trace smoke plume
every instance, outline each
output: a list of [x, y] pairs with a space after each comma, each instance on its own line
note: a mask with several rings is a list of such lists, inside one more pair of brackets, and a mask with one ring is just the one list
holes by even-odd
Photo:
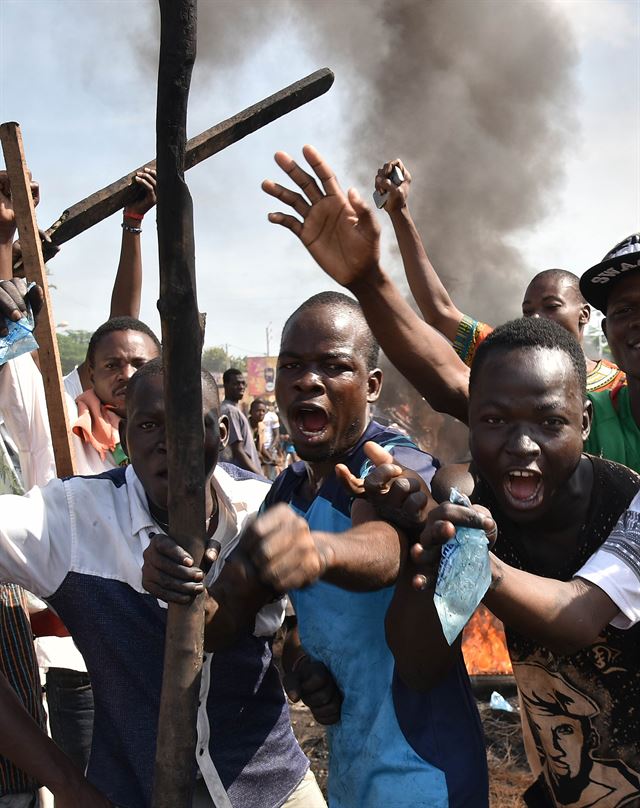
[[[459, 0], [396, 0], [372, 4], [366, 1], [341, 5], [343, 16], [323, 13], [324, 4], [312, 4], [317, 30], [325, 25], [325, 41], [335, 43], [341, 35], [346, 38], [341, 45], [358, 86], [364, 78], [368, 96], [360, 106], [353, 137], [354, 160], [367, 166], [383, 157], [401, 155], [414, 176], [412, 203], [419, 228], [434, 263], [460, 307], [492, 323], [517, 313], [525, 281], [537, 268], [527, 267], [509, 238], [541, 221], [559, 180], [572, 121], [572, 68], [576, 54], [565, 23], [544, 3]], [[366, 74], [360, 75], [360, 55], [365, 48], [370, 56]], [[371, 24], [364, 27], [357, 17], [368, 12]], [[378, 42], [367, 44], [368, 31], [374, 31]]]
[[364, 188], [371, 187], [375, 167], [394, 157], [402, 157], [413, 175], [411, 207], [431, 258], [459, 307], [494, 323], [518, 313], [522, 290], [533, 272], [545, 267], [527, 267], [517, 248], [517, 235], [539, 224], [548, 212], [563, 173], [562, 167], [573, 126], [573, 69], [577, 54], [567, 22], [551, 6], [538, 0], [353, 0], [230, 2], [200, 2], [198, 62], [214, 60], [218, 70], [239, 63], [275, 26], [291, 26], [297, 46], [303, 45], [317, 55], [317, 63], [332, 65], [350, 90], [350, 110], [344, 122], [355, 172]]
[[[201, 2], [199, 8], [197, 65], [222, 71], [241, 63], [274, 29], [290, 31], [291, 48], [305, 48], [315, 56], [317, 66], [332, 66], [349, 96], [340, 139], [348, 144], [352, 169], [361, 190], [372, 187], [376, 167], [399, 156], [413, 174], [410, 204], [429, 256], [459, 308], [494, 325], [518, 314], [522, 293], [529, 278], [542, 267], [529, 267], [518, 249], [518, 236], [542, 223], [552, 209], [554, 194], [562, 181], [565, 156], [574, 134], [574, 68], [578, 55], [567, 21], [545, 0], [315, 0], [221, 0]], [[451, 442], [451, 426], [442, 428], [442, 419], [419, 405], [417, 394], [392, 374], [386, 388], [387, 410], [400, 417], [403, 410], [417, 414], [404, 425], [424, 439], [424, 445], [449, 460], [464, 455], [464, 435]], [[156, 72], [156, 52], [146, 54], [145, 63]]]

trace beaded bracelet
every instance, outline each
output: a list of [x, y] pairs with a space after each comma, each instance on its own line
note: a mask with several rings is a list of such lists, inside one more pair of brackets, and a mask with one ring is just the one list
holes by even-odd
[[123, 222], [121, 225], [124, 231], [135, 234], [141, 234], [142, 230], [142, 228], [138, 227], [134, 227], [127, 224]]

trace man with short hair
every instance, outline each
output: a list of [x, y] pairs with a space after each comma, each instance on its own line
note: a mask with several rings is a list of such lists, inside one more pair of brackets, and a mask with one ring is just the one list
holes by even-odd
[[[97, 473], [114, 467], [127, 460], [120, 446], [118, 426], [124, 403], [123, 392], [130, 375], [144, 362], [158, 355], [160, 346], [153, 332], [136, 318], [139, 311], [142, 277], [142, 263], [140, 245], [141, 219], [155, 203], [155, 169], [137, 171], [133, 182], [143, 193], [124, 208], [121, 252], [110, 304], [110, 320], [96, 331], [91, 339], [87, 358], [64, 378], [67, 408], [74, 446], [77, 472], [83, 474]], [[85, 664], [61, 622], [49, 609], [32, 614], [32, 624], [41, 671], [46, 673], [47, 708], [51, 733], [56, 742], [82, 771], [86, 768], [91, 742], [93, 718], [93, 697]], [[23, 483], [27, 490], [36, 485], [44, 485], [56, 475], [42, 376], [30, 353], [8, 362], [0, 370], [0, 400], [9, 430], [18, 447]], [[12, 278], [11, 243], [16, 228], [6, 173], [0, 171], [0, 199], [2, 210], [0, 232], [0, 277], [4, 278], [0, 293], [15, 301], [17, 308], [12, 315], [14, 320], [25, 306]]]
[[[309, 658], [321, 660], [331, 671], [344, 698], [340, 721], [329, 727], [329, 802], [337, 808], [375, 808], [444, 805], [487, 805], [487, 776], [482, 734], [459, 649], [446, 659], [446, 680], [426, 696], [410, 690], [394, 674], [393, 661], [384, 637], [384, 618], [405, 546], [404, 537], [376, 518], [366, 502], [352, 498], [336, 475], [336, 464], [344, 464], [358, 476], [366, 473], [371, 464], [362, 447], [369, 440], [388, 450], [396, 461], [413, 469], [428, 483], [438, 464], [404, 435], [369, 421], [369, 407], [379, 395], [383, 375], [377, 366], [378, 347], [356, 301], [338, 292], [325, 292], [308, 299], [288, 319], [283, 330], [276, 381], [278, 407], [300, 459], [279, 476], [266, 497], [264, 519], [272, 522], [271, 528], [259, 520], [254, 527], [260, 534], [248, 552], [264, 580], [287, 584], [297, 617], [302, 646], [290, 658], [288, 669], [293, 672]], [[278, 531], [285, 514], [278, 503], [287, 503], [314, 542], [307, 550], [301, 537], [288, 543]], [[316, 572], [308, 558], [319, 560]]]
[[594, 411], [594, 422], [590, 436], [585, 445], [586, 451], [606, 457], [640, 471], [640, 360], [638, 347], [640, 343], [640, 233], [635, 233], [614, 246], [601, 261], [582, 275], [580, 282], [582, 293], [591, 304], [605, 315], [602, 326], [614, 358], [627, 375], [627, 386], [590, 395]]
[[251, 427], [255, 447], [256, 447], [261, 465], [261, 471], [267, 479], [272, 480], [275, 476], [273, 472], [275, 467], [275, 463], [272, 457], [268, 452], [266, 448], [266, 439], [265, 416], [267, 412], [267, 405], [264, 400], [257, 398], [251, 402], [249, 410], [249, 422]]
[[223, 374], [225, 397], [221, 405], [221, 413], [227, 416], [229, 423], [229, 442], [223, 454], [223, 459], [255, 474], [262, 475], [260, 459], [253, 439], [251, 427], [247, 418], [240, 408], [239, 403], [242, 399], [246, 390], [246, 382], [243, 372], [236, 368], [229, 368]]
[[579, 345], [557, 323], [529, 318], [501, 325], [479, 347], [471, 370], [469, 413], [470, 445], [476, 477], [472, 500], [490, 510], [483, 513], [448, 503], [431, 510], [420, 538], [421, 545], [412, 548], [412, 558], [423, 566], [408, 565], [387, 618], [387, 635], [401, 675], [416, 687], [432, 685], [425, 675], [433, 653], [433, 638], [424, 635], [424, 621], [431, 615], [439, 558], [432, 550], [452, 537], [455, 526], [480, 528], [497, 538], [491, 556], [492, 582], [483, 602], [504, 622], [510, 656], [521, 699], [526, 752], [536, 783], [524, 794], [527, 806], [636, 806], [640, 801], [640, 720], [636, 708], [640, 668], [640, 513], [640, 476], [622, 465], [581, 453], [591, 422], [591, 405], [586, 394], [586, 368]]
[[[128, 383], [125, 418], [121, 425], [123, 443], [132, 464], [96, 476], [54, 480], [44, 488], [35, 488], [24, 497], [0, 496], [0, 573], [4, 579], [21, 583], [52, 604], [71, 631], [87, 663], [96, 697], [94, 736], [87, 777], [120, 808], [148, 808], [150, 804], [163, 661], [165, 609], [143, 589], [142, 560], [153, 536], [166, 530], [168, 489], [162, 366], [159, 359], [146, 364]], [[233, 555], [241, 528], [263, 499], [267, 484], [232, 466], [229, 473], [216, 465], [220, 447], [226, 438], [226, 418], [219, 416], [217, 388], [210, 374], [203, 373], [203, 408], [208, 537], [219, 552], [210, 554], [207, 644], [215, 646], [215, 654], [206, 656], [200, 692], [197, 753], [193, 765], [203, 776], [196, 788], [196, 806], [223, 805], [223, 786], [234, 808], [253, 808], [257, 805], [283, 806], [302, 789], [315, 799], [302, 805], [323, 806], [322, 798], [307, 778], [308, 763], [293, 737], [280, 681], [271, 656], [271, 638], [282, 619], [282, 603], [258, 580], [239, 554]]]
[[[280, 475], [266, 497], [262, 515], [244, 531], [239, 547], [254, 567], [263, 583], [277, 592], [288, 591], [295, 608], [301, 640], [291, 642], [283, 659], [288, 692], [303, 696], [329, 726], [329, 801], [332, 808], [417, 808], [446, 805], [452, 808], [488, 806], [487, 768], [482, 730], [459, 648], [434, 650], [445, 679], [424, 695], [407, 687], [395, 674], [393, 659], [385, 640], [385, 615], [406, 549], [405, 533], [379, 518], [366, 500], [354, 499], [335, 472], [342, 463], [357, 476], [367, 473], [371, 462], [363, 449], [367, 440], [377, 443], [376, 450], [391, 452], [392, 460], [414, 470], [415, 477], [429, 482], [438, 464], [429, 454], [420, 451], [408, 437], [369, 420], [369, 407], [379, 396], [383, 373], [377, 366], [378, 346], [356, 301], [338, 292], [325, 292], [308, 299], [288, 319], [283, 329], [276, 380], [277, 405], [301, 459]], [[343, 697], [339, 718], [331, 681], [318, 688], [318, 661], [328, 667]], [[184, 566], [172, 574], [171, 591], [181, 592], [186, 580], [196, 581], [195, 573]], [[170, 569], [154, 561], [164, 575]], [[174, 547], [176, 562], [181, 551]]]

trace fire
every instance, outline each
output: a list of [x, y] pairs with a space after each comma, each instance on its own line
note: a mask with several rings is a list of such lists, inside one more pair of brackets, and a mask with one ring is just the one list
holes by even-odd
[[512, 674], [512, 669], [507, 649], [503, 626], [500, 620], [491, 614], [487, 608], [481, 604], [472, 617], [464, 631], [462, 649], [468, 673], [474, 675]]

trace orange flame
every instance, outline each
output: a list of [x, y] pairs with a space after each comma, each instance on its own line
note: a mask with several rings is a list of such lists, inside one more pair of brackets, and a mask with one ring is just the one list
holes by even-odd
[[481, 675], [512, 674], [512, 669], [507, 649], [503, 625], [482, 603], [472, 617], [464, 631], [462, 646], [463, 654], [469, 675]]

